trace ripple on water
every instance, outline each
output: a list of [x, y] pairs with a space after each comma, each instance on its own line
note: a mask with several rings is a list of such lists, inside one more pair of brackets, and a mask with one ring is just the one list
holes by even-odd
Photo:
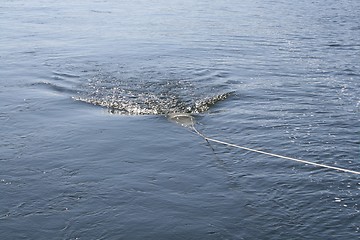
[[[196, 84], [188, 79], [179, 79], [179, 77], [171, 80], [168, 75], [153, 71], [144, 71], [135, 76], [126, 72], [119, 72], [112, 74], [102, 72], [95, 76], [88, 78], [87, 84], [83, 85], [81, 94], [73, 97], [75, 100], [99, 106], [106, 107], [111, 113], [115, 113], [131, 115], [149, 115], [177, 113], [201, 113], [207, 111], [212, 106], [218, 102], [226, 99], [233, 93], [223, 87], [212, 87], [213, 90], [211, 94], [203, 90], [203, 87]], [[198, 74], [203, 75], [202, 71]]]

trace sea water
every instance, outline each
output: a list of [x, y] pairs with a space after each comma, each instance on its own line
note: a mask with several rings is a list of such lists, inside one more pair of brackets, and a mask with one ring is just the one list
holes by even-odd
[[[360, 171], [360, 2], [355, 0], [335, 1], [253, 1], [209, 0], [191, 1], [143, 1], [103, 1], [1, 0], [0, 8], [0, 239], [358, 239], [360, 235], [360, 176], [302, 164], [207, 142], [188, 128], [169, 120], [159, 109], [184, 109], [217, 95], [232, 92], [228, 98], [215, 104], [205, 111], [191, 115], [197, 129], [207, 136], [256, 149], [315, 162]], [[122, 104], [126, 108], [147, 110], [144, 115], [132, 115], [107, 107]]]

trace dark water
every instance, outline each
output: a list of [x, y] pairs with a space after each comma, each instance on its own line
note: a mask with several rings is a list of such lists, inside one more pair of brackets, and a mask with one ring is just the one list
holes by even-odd
[[[319, 168], [214, 144], [209, 144], [190, 130], [170, 121], [162, 114], [168, 109], [186, 109], [220, 94], [234, 92], [228, 98], [213, 105], [207, 112], [194, 114], [197, 128], [208, 136], [249, 147], [339, 167], [360, 171], [360, 2], [356, 0], [298, 1], [230, 1], [176, 1], [100, 1], [2, 0], [0, 4], [0, 138], [0, 239], [360, 239], [360, 176]], [[143, 113], [151, 115], [126, 115], [122, 113]], [[132, 112], [123, 109], [141, 109]]]

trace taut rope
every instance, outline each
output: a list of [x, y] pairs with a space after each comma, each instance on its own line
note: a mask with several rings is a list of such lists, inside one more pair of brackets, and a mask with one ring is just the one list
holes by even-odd
[[195, 123], [191, 126], [194, 131], [194, 132], [203, 138], [208, 142], [212, 142], [224, 145], [249, 151], [270, 156], [284, 159], [294, 161], [311, 165], [319, 167], [331, 169], [349, 173], [356, 174], [360, 175], [360, 172], [348, 169], [322, 164], [317, 163], [305, 160], [299, 159], [294, 158], [272, 153], [267, 152], [246, 147], [234, 144], [219, 140], [211, 138], [210, 138], [206, 136], [200, 132], [195, 128]]

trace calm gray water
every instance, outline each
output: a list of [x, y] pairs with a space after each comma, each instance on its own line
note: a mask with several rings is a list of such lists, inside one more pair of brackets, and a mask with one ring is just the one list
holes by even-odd
[[[2, 0], [0, 4], [0, 221], [0, 239], [344, 239], [360, 239], [360, 176], [302, 164], [207, 142], [188, 128], [168, 120], [164, 114], [174, 112], [192, 112], [198, 129], [207, 136], [248, 147], [334, 166], [360, 171], [360, 0], [293, 1], [165, 0], [149, 1], [81, 0], [77, 1], [33, 0]], [[204, 112], [194, 110], [197, 105], [219, 95], [231, 92], [229, 97], [212, 105]]]

